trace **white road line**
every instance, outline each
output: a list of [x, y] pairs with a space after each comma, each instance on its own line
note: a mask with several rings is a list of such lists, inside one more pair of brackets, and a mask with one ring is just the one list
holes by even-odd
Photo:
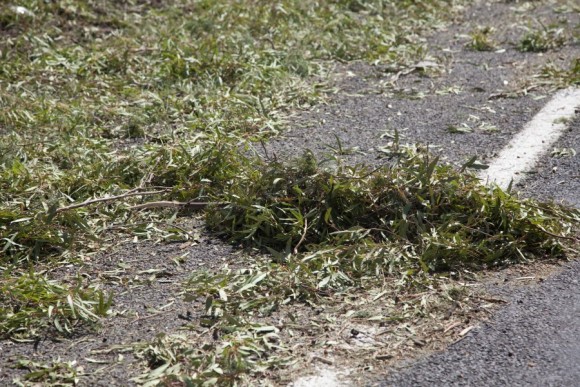
[[352, 384], [340, 380], [345, 376], [351, 371], [339, 372], [332, 368], [328, 368], [326, 369], [317, 369], [317, 374], [300, 378], [293, 382], [288, 386], [293, 387], [345, 387]]
[[487, 170], [482, 171], [480, 178], [489, 183], [494, 183], [503, 188], [507, 188], [512, 180], [514, 184], [524, 177], [523, 172], [533, 169], [540, 157], [548, 151], [550, 147], [554, 144], [566, 128], [568, 123], [575, 114], [575, 109], [580, 106], [580, 88], [572, 87], [567, 89], [559, 91], [534, 117], [510, 142], [500, 153]]

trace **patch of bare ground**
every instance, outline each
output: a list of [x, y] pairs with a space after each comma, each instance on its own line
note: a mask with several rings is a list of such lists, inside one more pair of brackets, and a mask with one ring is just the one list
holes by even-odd
[[198, 300], [184, 301], [183, 284], [194, 271], [215, 270], [226, 265], [233, 267], [239, 266], [243, 260], [243, 252], [206, 233], [200, 221], [183, 219], [179, 224], [192, 235], [192, 239], [173, 242], [134, 240], [119, 240], [108, 243], [106, 250], [84, 258], [84, 262], [66, 265], [51, 272], [50, 277], [64, 283], [77, 281], [78, 277], [91, 284], [97, 284], [107, 294], [113, 294], [114, 301], [109, 317], [102, 319], [98, 326], [90, 330], [81, 330], [68, 337], [54, 332], [23, 342], [1, 341], [2, 362], [0, 368], [0, 384], [8, 385], [14, 380], [25, 381], [24, 377], [31, 371], [25, 367], [18, 367], [19, 361], [25, 359], [39, 364], [70, 363], [76, 371], [79, 385], [126, 386], [135, 384], [131, 379], [145, 370], [145, 363], [134, 356], [135, 347], [145, 344], [159, 335], [175, 333], [200, 317], [204, 304]]

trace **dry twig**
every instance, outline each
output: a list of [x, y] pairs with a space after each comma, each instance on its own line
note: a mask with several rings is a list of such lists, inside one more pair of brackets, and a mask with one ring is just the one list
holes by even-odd
[[153, 202], [147, 202], [142, 204], [136, 205], [129, 207], [130, 210], [152, 209], [155, 208], [185, 208], [193, 210], [200, 210], [210, 205], [225, 205], [229, 203], [223, 202], [190, 202], [168, 201], [155, 201]]
[[58, 214], [70, 210], [88, 206], [97, 203], [108, 202], [135, 196], [142, 196], [159, 194], [164, 193], [168, 191], [168, 189], [161, 190], [157, 191], [153, 191], [139, 192], [140, 188], [136, 188], [127, 192], [123, 194], [109, 197], [100, 198], [87, 200], [83, 202], [59, 208], [56, 210], [56, 214]]
[[307, 218], [304, 218], [304, 226], [303, 233], [299, 241], [296, 246], [295, 245], [293, 252], [295, 253], [293, 254], [298, 254], [298, 249], [300, 246], [304, 241], [307, 233], [307, 229], [308, 225]]

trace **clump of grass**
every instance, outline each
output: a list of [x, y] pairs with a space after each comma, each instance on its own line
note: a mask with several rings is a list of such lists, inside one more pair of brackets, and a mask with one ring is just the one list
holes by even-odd
[[44, 275], [32, 272], [25, 274], [5, 271], [0, 279], [0, 338], [25, 339], [38, 337], [45, 333], [50, 327], [60, 334], [67, 335], [73, 331], [74, 327], [82, 323], [90, 325], [97, 323], [102, 316], [106, 316], [112, 302], [112, 296], [105, 296], [102, 292], [80, 284], [73, 286], [65, 286], [49, 280]]
[[[284, 356], [286, 351], [279, 346], [278, 329], [272, 326], [262, 326], [249, 323], [247, 327], [236, 329], [232, 332], [223, 336], [219, 342], [205, 345], [202, 350], [192, 347], [190, 339], [187, 335], [166, 335], [162, 334], [149, 344], [139, 346], [136, 351], [137, 355], [145, 360], [153, 371], [139, 376], [133, 380], [141, 384], [150, 385], [170, 385], [174, 384], [197, 385], [235, 385], [251, 376], [259, 376], [266, 368], [270, 370], [288, 365], [288, 357]], [[275, 350], [281, 350], [282, 356], [277, 354]]]
[[[208, 225], [235, 240], [276, 251], [295, 252], [319, 251], [329, 246], [346, 246], [362, 239], [371, 243], [396, 242], [415, 245], [413, 250], [429, 270], [440, 270], [463, 264], [478, 267], [520, 260], [523, 253], [542, 254], [559, 252], [560, 244], [549, 235], [569, 232], [572, 225], [558, 221], [563, 214], [558, 208], [519, 199], [497, 188], [491, 189], [482, 185], [476, 177], [438, 163], [438, 159], [407, 149], [405, 154], [393, 165], [370, 170], [366, 167], [341, 166], [337, 172], [320, 169], [310, 152], [290, 166], [276, 163], [262, 164], [259, 168], [239, 173], [237, 182], [227, 191], [223, 200], [231, 204], [208, 212]], [[448, 246], [448, 253], [439, 250], [436, 246]]]
[[518, 45], [518, 49], [523, 52], [543, 52], [559, 48], [565, 45], [567, 41], [563, 28], [553, 26], [547, 27], [542, 25], [542, 28], [529, 31], [523, 36]]
[[446, 130], [450, 133], [455, 134], [464, 134], [473, 132], [473, 130], [469, 125], [465, 123], [461, 123], [460, 125], [449, 125]]
[[56, 359], [49, 364], [28, 360], [19, 360], [17, 367], [21, 369], [25, 369], [30, 372], [23, 377], [25, 383], [18, 379], [14, 381], [16, 385], [27, 385], [31, 383], [37, 384], [39, 383], [51, 385], [77, 385], [80, 379], [79, 374], [81, 373], [74, 362], [64, 362], [59, 359]]
[[495, 30], [491, 27], [481, 27], [470, 33], [470, 41], [467, 45], [468, 48], [475, 51], [492, 51], [496, 49], [496, 44], [492, 41], [491, 35]]
[[544, 67], [538, 77], [540, 84], [544, 84], [559, 88], [566, 87], [572, 85], [580, 85], [580, 58], [576, 58], [570, 62], [569, 68], [558, 67], [552, 64]]

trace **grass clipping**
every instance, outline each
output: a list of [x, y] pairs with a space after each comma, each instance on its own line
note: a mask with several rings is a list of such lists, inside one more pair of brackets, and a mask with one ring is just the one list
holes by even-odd
[[223, 200], [232, 204], [208, 213], [208, 224], [215, 230], [235, 240], [276, 252], [307, 254], [329, 248], [339, 248], [360, 246], [397, 245], [413, 265], [424, 271], [440, 271], [466, 266], [473, 268], [483, 268], [521, 260], [525, 255], [536, 256], [560, 254], [563, 249], [557, 236], [571, 233], [572, 224], [561, 219], [571, 219], [571, 212], [555, 206], [518, 198], [496, 187], [486, 187], [475, 175], [465, 172], [467, 165], [457, 170], [424, 153], [407, 148], [402, 156], [390, 164], [371, 170], [364, 166], [350, 167], [333, 161], [331, 168], [320, 168], [313, 155], [309, 153], [289, 166], [277, 163], [265, 163], [240, 175]]
[[[208, 226], [236, 241], [267, 249], [273, 256], [276, 264], [268, 266], [265, 273], [228, 274], [227, 291], [254, 304], [264, 303], [270, 308], [279, 302], [314, 297], [327, 291], [339, 291], [352, 287], [364, 287], [368, 282], [383, 281], [386, 274], [446, 271], [464, 268], [479, 269], [516, 262], [536, 257], [562, 255], [564, 250], [561, 238], [572, 233], [573, 223], [578, 221], [578, 213], [555, 206], [513, 196], [497, 187], [486, 187], [473, 175], [438, 162], [427, 154], [407, 149], [404, 155], [391, 165], [370, 170], [366, 167], [334, 166], [333, 171], [319, 168], [312, 154], [307, 154], [292, 165], [266, 163], [239, 175], [239, 179], [226, 195], [227, 206], [208, 212]], [[233, 306], [229, 297], [225, 307]]]
[[[485, 187], [474, 175], [465, 171], [467, 165], [457, 170], [420, 151], [406, 147], [398, 150], [398, 157], [375, 169], [342, 165], [339, 160], [326, 160], [321, 166], [310, 153], [290, 164], [255, 160], [238, 175], [220, 199], [230, 204], [213, 207], [206, 213], [209, 226], [230, 239], [269, 252], [269, 258], [255, 262], [240, 270], [196, 273], [186, 286], [187, 300], [205, 299], [205, 314], [201, 319], [201, 326], [212, 332], [213, 338], [198, 350], [193, 350], [185, 337], [163, 336], [140, 353], [157, 369], [139, 381], [175, 381], [232, 383], [243, 375], [257, 375], [289, 363], [293, 355], [277, 356], [273, 354], [285, 347], [278, 335], [284, 328], [263, 324], [275, 313], [293, 313], [285, 306], [298, 303], [309, 306], [340, 305], [351, 297], [376, 300], [386, 294], [396, 298], [434, 288], [434, 272], [474, 270], [545, 256], [556, 257], [564, 255], [565, 245], [580, 217], [578, 212], [513, 196], [497, 187]], [[405, 308], [372, 319], [375, 324], [393, 320], [407, 322], [412, 320]], [[419, 314], [431, 313], [423, 302]]]

